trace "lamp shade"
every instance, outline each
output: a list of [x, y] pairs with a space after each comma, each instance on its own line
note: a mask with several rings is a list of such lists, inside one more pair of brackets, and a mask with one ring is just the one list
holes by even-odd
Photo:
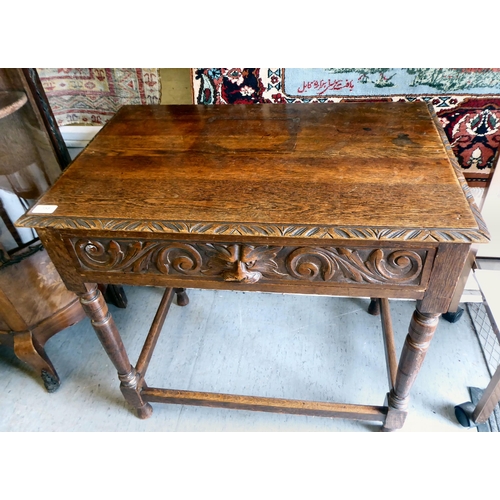
[[48, 185], [44, 177], [41, 159], [32, 133], [27, 125], [26, 117], [23, 112], [23, 108], [28, 99], [24, 92], [16, 91], [0, 92], [0, 188], [5, 189], [27, 199], [36, 199]]

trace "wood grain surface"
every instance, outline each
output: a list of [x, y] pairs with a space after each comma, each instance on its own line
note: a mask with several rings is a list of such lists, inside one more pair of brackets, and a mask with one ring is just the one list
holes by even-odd
[[[87, 224], [112, 230], [135, 227], [139, 231], [228, 233], [225, 224], [249, 224], [249, 233], [290, 231], [313, 227], [311, 237], [321, 237], [321, 230], [330, 227], [368, 229], [348, 236], [357, 239], [398, 239], [397, 228], [473, 233], [466, 241], [484, 240], [436, 125], [425, 103], [385, 103], [340, 103], [305, 106], [301, 104], [248, 106], [241, 105], [214, 107], [190, 105], [164, 106], [124, 106], [78, 157], [39, 203], [58, 207], [51, 215], [28, 215], [18, 224], [37, 227], [83, 227]], [[456, 239], [453, 235], [433, 238], [439, 242]], [[404, 239], [419, 237], [419, 233], [406, 231]], [[389, 227], [393, 232], [379, 234]]]

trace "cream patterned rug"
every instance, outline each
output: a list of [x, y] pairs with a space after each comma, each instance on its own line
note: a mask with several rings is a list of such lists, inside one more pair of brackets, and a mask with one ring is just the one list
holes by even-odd
[[159, 69], [154, 68], [36, 68], [58, 125], [104, 125], [116, 112], [123, 104], [143, 105], [160, 104], [161, 86]]

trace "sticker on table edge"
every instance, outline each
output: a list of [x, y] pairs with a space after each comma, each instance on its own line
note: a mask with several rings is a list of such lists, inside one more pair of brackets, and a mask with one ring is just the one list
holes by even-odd
[[58, 207], [58, 205], [38, 205], [32, 209], [30, 213], [35, 214], [49, 214], [54, 212]]

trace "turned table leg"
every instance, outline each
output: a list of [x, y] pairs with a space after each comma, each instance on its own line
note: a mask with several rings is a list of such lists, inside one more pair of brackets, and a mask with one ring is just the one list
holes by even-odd
[[91, 319], [91, 323], [102, 345], [118, 372], [118, 377], [121, 382], [120, 388], [127, 402], [136, 409], [138, 416], [143, 419], [148, 418], [152, 413], [152, 408], [150, 404], [143, 401], [141, 394], [142, 383], [139, 385], [139, 377], [130, 362], [121, 338], [115, 323], [109, 311], [106, 303], [96, 284], [89, 291], [79, 294], [81, 304], [87, 316]]
[[400, 429], [403, 425], [406, 418], [410, 392], [412, 386], [423, 362], [431, 340], [438, 324], [440, 313], [421, 313], [417, 307], [413, 314], [409, 328], [409, 332], [406, 338], [402, 351], [397, 371], [395, 383], [388, 396], [388, 413], [382, 431], [390, 431]]

